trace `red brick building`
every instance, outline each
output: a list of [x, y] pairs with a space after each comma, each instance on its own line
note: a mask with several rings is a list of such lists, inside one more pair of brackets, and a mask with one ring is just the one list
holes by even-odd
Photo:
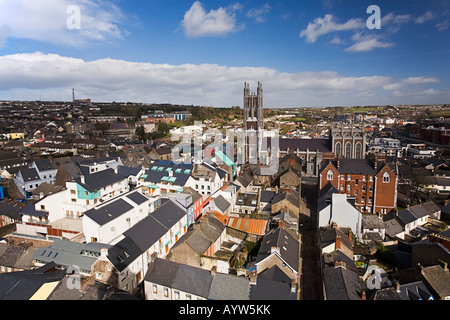
[[323, 166], [319, 174], [319, 192], [323, 192], [330, 188], [334, 187], [338, 192], [354, 196], [356, 199], [356, 207], [360, 212], [365, 213], [387, 214], [397, 206], [397, 172], [395, 164], [388, 164], [384, 158], [374, 160], [366, 159], [348, 159], [339, 157], [337, 160], [329, 162]]

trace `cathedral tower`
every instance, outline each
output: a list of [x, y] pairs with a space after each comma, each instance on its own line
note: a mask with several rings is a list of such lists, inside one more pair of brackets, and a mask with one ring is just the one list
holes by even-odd
[[259, 157], [259, 152], [263, 137], [264, 123], [263, 100], [263, 92], [262, 85], [259, 81], [256, 94], [251, 92], [250, 91], [248, 83], [244, 82], [244, 91], [243, 102], [244, 114], [243, 127], [245, 135], [244, 150], [244, 158], [247, 163], [253, 164], [258, 163]]

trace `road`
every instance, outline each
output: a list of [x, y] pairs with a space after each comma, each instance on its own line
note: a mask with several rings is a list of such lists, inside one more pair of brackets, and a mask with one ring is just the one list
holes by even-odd
[[309, 182], [302, 185], [302, 195], [306, 203], [308, 212], [310, 213], [310, 218], [300, 222], [300, 226], [299, 231], [301, 239], [301, 245], [300, 252], [301, 264], [300, 285], [301, 289], [300, 300], [323, 300], [322, 279], [320, 264], [320, 254], [317, 223], [317, 185]]

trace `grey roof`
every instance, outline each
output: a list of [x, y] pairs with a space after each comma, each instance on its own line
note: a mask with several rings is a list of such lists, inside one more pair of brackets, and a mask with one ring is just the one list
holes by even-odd
[[138, 205], [139, 205], [147, 201], [149, 199], [136, 190], [126, 195], [127, 199], [128, 198]]
[[250, 296], [250, 281], [246, 278], [240, 277], [228, 274], [215, 273], [212, 280], [211, 287], [209, 292], [208, 299], [215, 300], [249, 300]]
[[85, 212], [85, 215], [90, 218], [98, 224], [103, 225], [115, 219], [125, 213], [133, 209], [133, 206], [124, 200], [120, 198], [112, 201], [102, 206], [98, 206], [91, 209]]
[[278, 247], [280, 251], [281, 258], [294, 270], [298, 272], [299, 258], [299, 242], [294, 238], [285, 230], [282, 228], [277, 228], [277, 229], [265, 235], [262, 240], [260, 248], [257, 255], [255, 263], [259, 263], [266, 258], [271, 254], [271, 247]]
[[124, 232], [123, 235], [130, 238], [143, 252], [147, 250], [161, 238], [165, 234], [168, 232], [168, 229], [164, 226], [156, 219], [151, 215], [136, 223], [132, 228], [131, 228]]
[[37, 269], [18, 272], [0, 273], [0, 300], [29, 300], [43, 284], [51, 282], [60, 281], [67, 275], [65, 270], [54, 270], [55, 264], [53, 263], [49, 263], [42, 267]]
[[144, 252], [160, 239], [163, 235], [167, 233], [173, 225], [177, 223], [187, 213], [171, 200], [163, 199], [160, 207], [159, 207], [152, 213], [125, 232], [123, 234], [133, 240], [142, 251]]
[[127, 236], [120, 241], [116, 244], [109, 248], [108, 249], [108, 253], [107, 257], [116, 268], [120, 272], [124, 270], [127, 266], [135, 260], [140, 257], [143, 252], [137, 245], [134, 241]]
[[422, 281], [418, 281], [410, 283], [401, 285], [399, 289], [400, 289], [399, 295], [402, 300], [428, 300], [431, 298], [433, 298], [431, 294], [426, 287]]
[[35, 209], [35, 205], [32, 203], [28, 203], [28, 204], [21, 208], [18, 212], [19, 215], [41, 216], [47, 216], [49, 212], [45, 211], [40, 211]]
[[361, 300], [363, 284], [358, 275], [358, 274], [341, 266], [333, 267], [324, 268], [323, 272], [324, 282], [324, 287], [326, 295], [326, 300]]
[[435, 298], [443, 299], [446, 297], [450, 296], [450, 274], [448, 270], [444, 270], [440, 265], [433, 265], [435, 266], [424, 267], [421, 273], [423, 277], [427, 283], [438, 296]]
[[325, 247], [336, 241], [337, 236], [339, 236], [341, 240], [341, 244], [345, 245], [346, 247], [351, 249], [353, 246], [349, 239], [348, 235], [344, 233], [343, 229], [339, 227], [337, 228], [328, 228], [324, 231], [320, 232], [320, 240], [322, 247]]
[[291, 291], [291, 285], [288, 283], [273, 281], [262, 279], [258, 276], [257, 283], [250, 286], [250, 300], [296, 300], [297, 296], [296, 291], [294, 292]]
[[379, 217], [375, 215], [362, 215], [362, 227], [365, 229], [385, 229], [385, 226], [383, 222], [382, 218]]
[[260, 196], [260, 202], [268, 203], [272, 201], [272, 200], [275, 195], [275, 191], [266, 190], [262, 190]]
[[395, 236], [403, 232], [404, 230], [399, 221], [395, 218], [394, 219], [388, 220], [384, 222], [385, 227], [385, 231], [387, 235], [391, 238], [395, 238]]
[[94, 192], [102, 188], [102, 187], [107, 186], [125, 179], [125, 177], [119, 174], [116, 174], [113, 169], [107, 169], [90, 174], [84, 175], [85, 182], [83, 184], [81, 181], [81, 177], [76, 177], [74, 180], [80, 185], [90, 192]]
[[214, 199], [214, 203], [217, 208], [223, 213], [229, 208], [231, 204], [221, 195], [220, 195], [215, 198]]
[[33, 181], [40, 180], [39, 174], [35, 168], [26, 168], [28, 169], [23, 169], [19, 171], [22, 177], [24, 182], [29, 182]]
[[428, 213], [429, 214], [433, 214], [437, 212], [441, 211], [441, 209], [435, 202], [430, 200], [430, 201], [423, 202], [421, 205]]
[[320, 152], [331, 152], [331, 143], [330, 139], [285, 139], [281, 138], [283, 139], [279, 139], [279, 147], [281, 151], [293, 150], [306, 151], [307, 149], [310, 151], [314, 151], [318, 150]]
[[421, 205], [417, 205], [409, 208], [409, 209], [414, 216], [418, 219], [424, 217], [429, 216], [429, 214]]
[[138, 175], [139, 173], [142, 169], [140, 168], [134, 168], [132, 167], [119, 165], [117, 168], [117, 172], [123, 176], [125, 177], [134, 176]]
[[54, 168], [50, 160], [51, 159], [37, 159], [39, 160], [34, 160], [34, 162], [39, 171], [54, 170]]
[[156, 209], [151, 215], [152, 216], [168, 229], [169, 229], [175, 224], [183, 217], [188, 213], [177, 205], [173, 200], [167, 199], [161, 199], [161, 206]]
[[287, 192], [282, 192], [275, 195], [272, 200], [272, 203], [275, 204], [282, 201], [286, 200], [290, 202], [292, 204], [297, 207], [299, 207], [299, 201], [298, 194], [294, 194], [293, 192], [289, 192], [285, 191]]
[[9, 201], [1, 201], [0, 204], [0, 216], [2, 215], [6, 216], [15, 220], [19, 220], [22, 218], [21, 217], [18, 212], [19, 212], [21, 208], [21, 204], [8, 202]]
[[[87, 255], [82, 253], [86, 251], [95, 252], [99, 255], [99, 250], [97, 246], [69, 241], [60, 239], [55, 239], [51, 245], [47, 247], [40, 247], [33, 255], [34, 259], [45, 263], [54, 262], [55, 264], [66, 268], [73, 265], [77, 266], [82, 270], [90, 271], [92, 264], [97, 260], [97, 256]], [[108, 248], [111, 246], [107, 244], [101, 244], [102, 247]]]
[[159, 258], [156, 258], [154, 262], [151, 263], [145, 277], [145, 281], [161, 285], [199, 296], [207, 299], [213, 278], [209, 271], [199, 268]]
[[402, 209], [404, 210], [399, 211], [397, 216], [400, 221], [404, 225], [414, 222], [417, 219], [412, 212], [408, 209]]

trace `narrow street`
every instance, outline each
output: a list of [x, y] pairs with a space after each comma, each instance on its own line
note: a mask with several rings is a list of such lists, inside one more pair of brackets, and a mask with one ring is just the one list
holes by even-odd
[[317, 212], [316, 208], [317, 204], [317, 187], [315, 179], [311, 179], [310, 181], [305, 181], [302, 185], [302, 195], [305, 200], [307, 207], [305, 211], [309, 213], [310, 217], [302, 220], [300, 223], [299, 231], [301, 239], [301, 247], [300, 251], [301, 265], [300, 283], [301, 289], [300, 300], [323, 300], [322, 283], [322, 277], [320, 265], [320, 254], [317, 224]]

